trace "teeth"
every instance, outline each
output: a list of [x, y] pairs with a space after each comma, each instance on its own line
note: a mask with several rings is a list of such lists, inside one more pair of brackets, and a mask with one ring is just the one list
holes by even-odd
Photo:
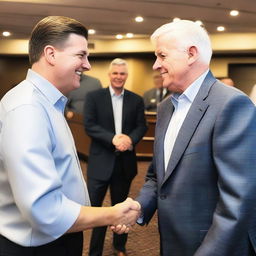
[[80, 71], [76, 71], [76, 74], [80, 76], [82, 75], [82, 72]]

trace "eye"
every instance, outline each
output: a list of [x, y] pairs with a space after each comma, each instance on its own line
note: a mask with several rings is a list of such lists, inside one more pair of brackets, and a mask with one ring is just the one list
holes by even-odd
[[166, 55], [162, 53], [159, 55], [161, 59], [165, 59], [166, 57]]

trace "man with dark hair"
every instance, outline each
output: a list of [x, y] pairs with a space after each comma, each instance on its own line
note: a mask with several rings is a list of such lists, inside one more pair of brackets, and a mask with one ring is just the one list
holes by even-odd
[[29, 44], [29, 55], [32, 67], [28, 71], [26, 79], [6, 94], [2, 99], [0, 105], [0, 256], [10, 255], [15, 256], [54, 256], [58, 255], [75, 256], [82, 256], [83, 230], [94, 227], [112, 224], [120, 229], [120, 233], [127, 232], [132, 221], [139, 213], [139, 206], [131, 199], [112, 207], [91, 207], [86, 185], [81, 170], [72, 136], [63, 114], [67, 99], [65, 95], [80, 86], [80, 77], [83, 72], [90, 69], [88, 54], [87, 29], [79, 22], [70, 18], [59, 16], [51, 16], [45, 18], [38, 23], [33, 30]]

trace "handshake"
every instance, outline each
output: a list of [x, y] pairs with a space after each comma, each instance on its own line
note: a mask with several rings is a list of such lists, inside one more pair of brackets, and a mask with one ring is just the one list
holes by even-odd
[[114, 217], [114, 222], [110, 227], [112, 231], [118, 234], [128, 233], [132, 225], [133, 226], [134, 225], [141, 214], [141, 208], [140, 203], [130, 198], [127, 198], [126, 200], [121, 203], [117, 204], [111, 208], [113, 209], [115, 218]]

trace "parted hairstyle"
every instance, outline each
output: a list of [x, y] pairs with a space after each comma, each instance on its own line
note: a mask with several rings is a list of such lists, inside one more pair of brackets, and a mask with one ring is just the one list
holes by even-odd
[[188, 20], [180, 20], [174, 21], [163, 25], [154, 31], [154, 32], [151, 36], [151, 41], [155, 44], [158, 38], [164, 36], [166, 40], [175, 40], [178, 46], [181, 50], [185, 50], [187, 48], [192, 46], [196, 46], [200, 54], [199, 59], [203, 62], [209, 64], [211, 59], [212, 51], [211, 42], [209, 36], [207, 32], [203, 27], [192, 21]]
[[29, 42], [29, 60], [31, 65], [32, 65], [39, 60], [41, 56], [46, 45], [51, 45], [55, 47], [62, 47], [68, 38], [70, 34], [75, 34], [83, 36], [88, 40], [88, 31], [83, 24], [76, 20], [68, 17], [60, 16], [48, 16], [41, 20], [37, 23], [32, 31], [31, 36]]

